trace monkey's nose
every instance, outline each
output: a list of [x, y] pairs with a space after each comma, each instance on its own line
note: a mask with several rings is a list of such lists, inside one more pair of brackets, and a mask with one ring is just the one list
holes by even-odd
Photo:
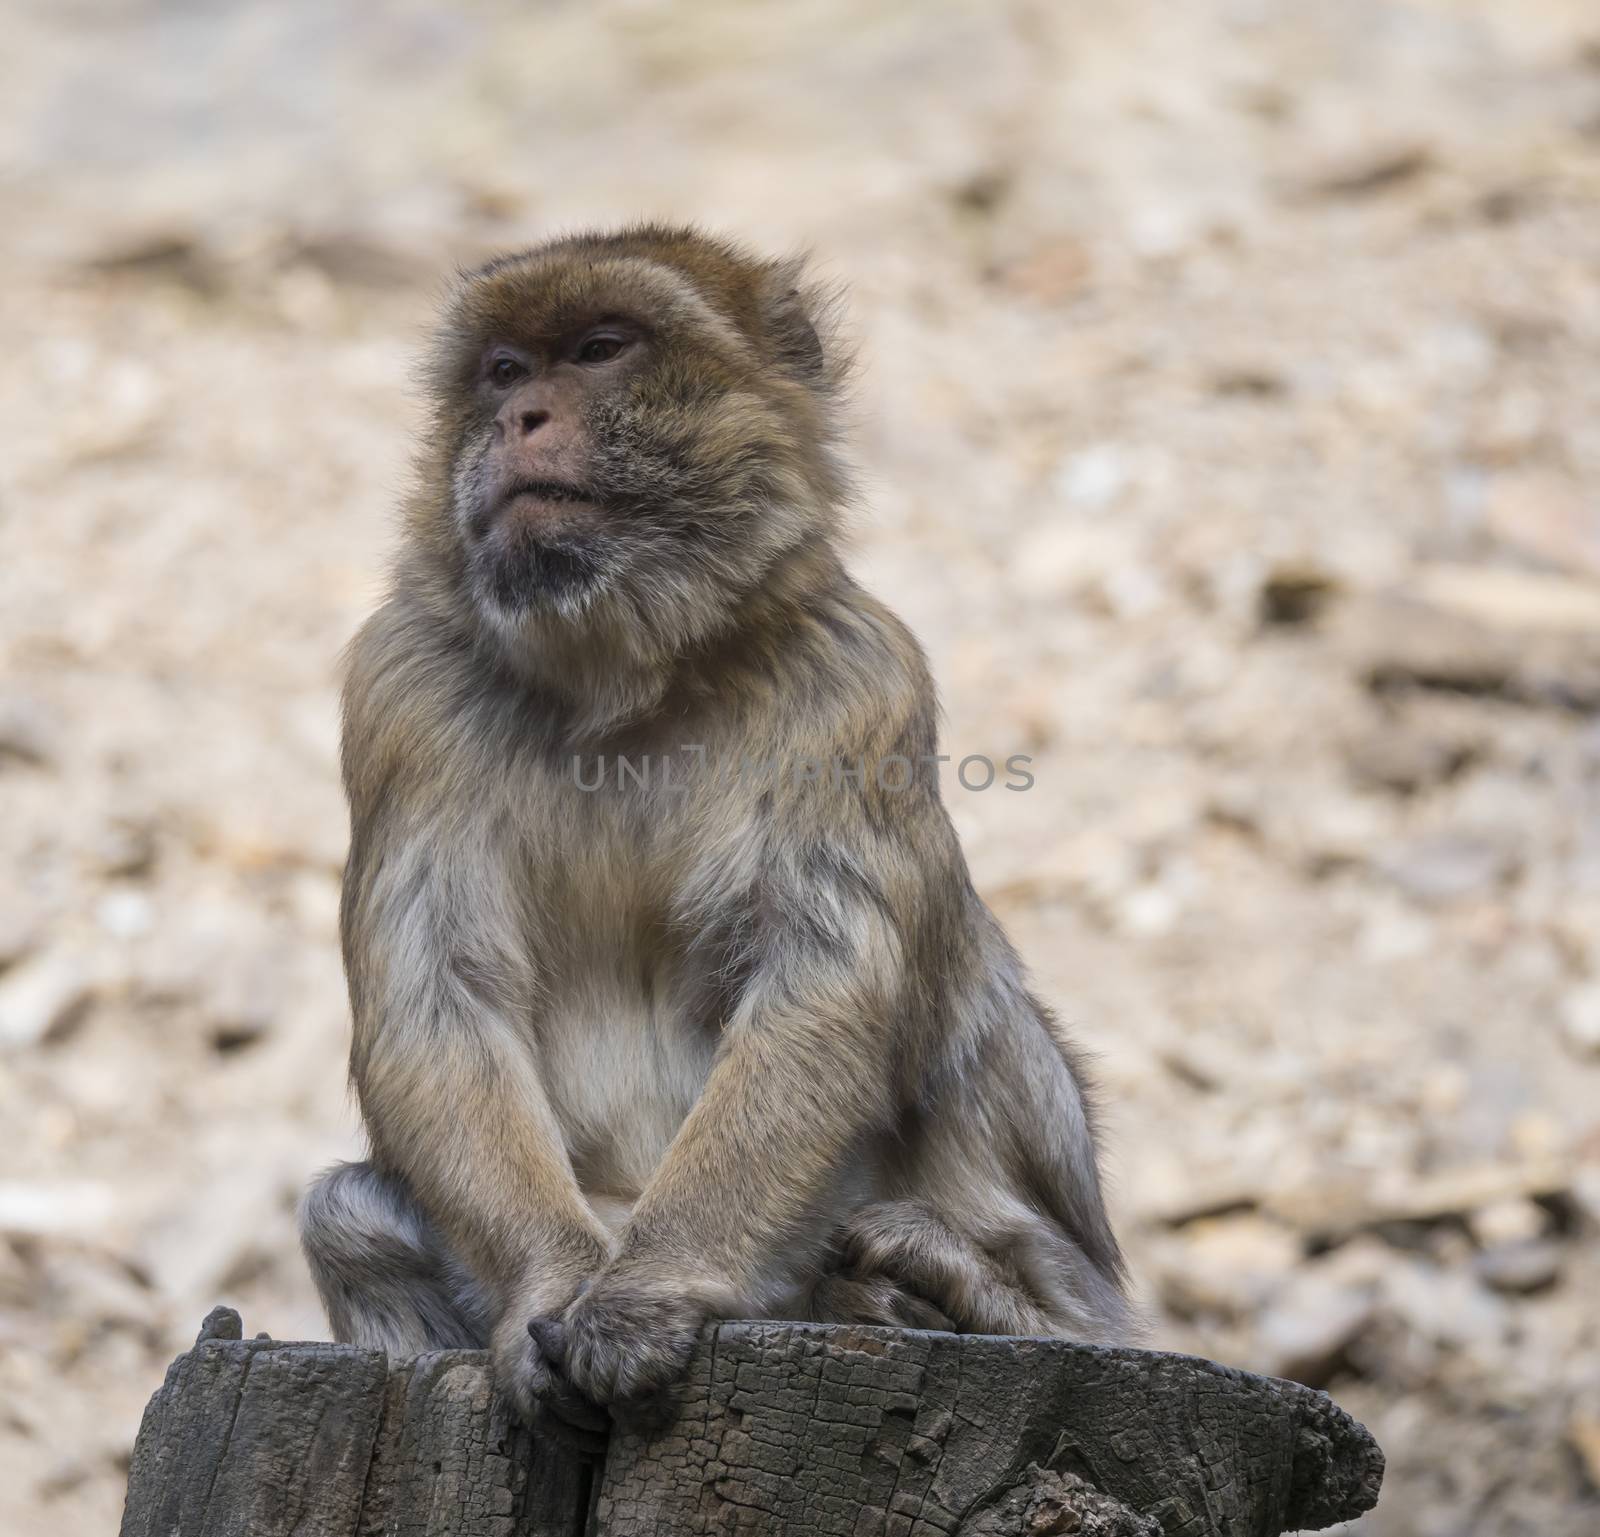
[[550, 412], [546, 410], [522, 408], [508, 406], [496, 417], [495, 427], [502, 435], [528, 437], [550, 421]]

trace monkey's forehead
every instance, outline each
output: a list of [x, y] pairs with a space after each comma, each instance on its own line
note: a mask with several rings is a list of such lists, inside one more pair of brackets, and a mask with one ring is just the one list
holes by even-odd
[[446, 315], [451, 328], [550, 337], [607, 313], [626, 315], [645, 323], [715, 322], [751, 336], [759, 330], [761, 298], [778, 272], [791, 264], [761, 260], [728, 243], [692, 230], [658, 226], [641, 226], [614, 233], [575, 235], [500, 257], [464, 277]]

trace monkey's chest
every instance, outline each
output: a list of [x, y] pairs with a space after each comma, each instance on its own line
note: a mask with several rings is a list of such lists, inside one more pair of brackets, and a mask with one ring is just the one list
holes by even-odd
[[695, 1016], [685, 992], [671, 975], [638, 972], [637, 959], [622, 949], [593, 957], [595, 964], [569, 970], [559, 981], [537, 1027], [547, 1090], [581, 1185], [601, 1206], [606, 1199], [632, 1205], [705, 1086], [715, 1049], [715, 1035]]
[[534, 1023], [545, 1086], [581, 1185], [592, 1198], [611, 1197], [629, 1204], [642, 1191], [704, 1087], [716, 1048], [722, 1012], [715, 969], [667, 917], [680, 868], [669, 826], [645, 816], [629, 797], [608, 793], [581, 794], [567, 785], [541, 799], [531, 845], [540, 855], [528, 874], [532, 911], [539, 915], [529, 946], [540, 986]]

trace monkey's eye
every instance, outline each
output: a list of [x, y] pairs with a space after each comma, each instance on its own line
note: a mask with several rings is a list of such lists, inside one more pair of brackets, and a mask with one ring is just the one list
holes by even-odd
[[583, 364], [599, 364], [610, 360], [619, 354], [627, 344], [627, 339], [614, 333], [597, 333], [586, 337], [579, 345], [575, 354], [576, 360]]
[[515, 357], [505, 353], [496, 354], [490, 361], [488, 371], [490, 379], [496, 384], [503, 387], [508, 386], [523, 376], [527, 371]]

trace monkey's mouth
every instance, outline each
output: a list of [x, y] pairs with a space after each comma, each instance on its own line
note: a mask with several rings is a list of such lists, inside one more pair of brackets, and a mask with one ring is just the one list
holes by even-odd
[[508, 483], [504, 488], [481, 501], [471, 513], [466, 525], [473, 542], [480, 544], [492, 538], [500, 540], [526, 538], [532, 531], [551, 526], [563, 520], [557, 508], [581, 508], [594, 506], [596, 498], [582, 487], [573, 483], [527, 477], [522, 477]]
[[528, 478], [520, 478], [509, 485], [498, 498], [497, 509], [504, 509], [523, 497], [550, 503], [569, 503], [588, 504], [593, 502], [593, 496], [581, 486], [559, 481]]
[[[517, 614], [547, 606], [559, 611], [587, 603], [603, 583], [605, 571], [604, 551], [587, 509], [597, 500], [578, 484], [534, 478], [520, 478], [512, 482], [469, 523], [474, 542], [472, 561], [481, 593], [503, 614]], [[576, 510], [576, 518], [562, 515]]]

